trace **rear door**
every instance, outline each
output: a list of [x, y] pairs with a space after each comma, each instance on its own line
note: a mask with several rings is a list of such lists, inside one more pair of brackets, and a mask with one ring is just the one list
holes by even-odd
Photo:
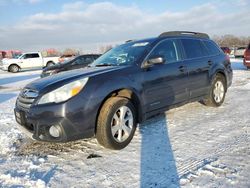
[[165, 64], [154, 65], [151, 67], [144, 70], [143, 74], [144, 80], [143, 84], [144, 100], [146, 103], [146, 108], [147, 112], [153, 111], [158, 109], [165, 108], [174, 104], [179, 103], [183, 101], [188, 100], [188, 92], [187, 87], [188, 75], [186, 70], [185, 63], [182, 61], [180, 45], [178, 40], [172, 39], [166, 39], [158, 44], [153, 50], [150, 54], [147, 59], [150, 59], [159, 56], [163, 57], [165, 60]]
[[209, 70], [213, 63], [211, 58], [208, 55], [207, 49], [200, 39], [193, 39], [187, 38], [185, 39], [181, 39], [182, 45], [184, 49], [185, 55], [185, 60], [188, 72], [189, 78], [188, 77], [189, 89], [189, 97], [190, 99], [198, 97], [203, 96], [208, 93], [209, 85]]

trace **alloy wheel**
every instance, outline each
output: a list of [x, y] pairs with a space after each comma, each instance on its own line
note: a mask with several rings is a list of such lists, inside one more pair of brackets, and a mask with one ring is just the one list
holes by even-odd
[[215, 84], [213, 92], [214, 98], [214, 100], [217, 102], [215, 103], [219, 103], [223, 100], [225, 93], [225, 89], [223, 84], [222, 81], [218, 80]]
[[134, 120], [132, 112], [127, 106], [122, 106], [117, 110], [113, 116], [111, 123], [111, 130], [113, 138], [118, 142], [121, 143], [127, 140], [128, 138], [131, 134], [133, 126]]

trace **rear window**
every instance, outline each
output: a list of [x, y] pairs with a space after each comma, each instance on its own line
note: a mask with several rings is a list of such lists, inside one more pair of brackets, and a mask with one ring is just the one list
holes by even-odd
[[197, 58], [202, 57], [208, 55], [206, 50], [204, 46], [201, 42], [200, 40], [190, 39], [181, 39], [186, 55], [188, 59], [193, 58]]
[[220, 50], [215, 43], [210, 41], [203, 41], [208, 51], [209, 55], [216, 55], [222, 52]]

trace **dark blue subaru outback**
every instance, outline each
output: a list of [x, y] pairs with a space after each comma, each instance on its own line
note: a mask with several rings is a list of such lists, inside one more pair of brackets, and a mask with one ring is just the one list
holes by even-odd
[[62, 73], [45, 78], [39, 79], [29, 84], [21, 91], [16, 102], [15, 113], [16, 120], [25, 131], [31, 135], [34, 140], [54, 142], [65, 142], [78, 139], [95, 136], [100, 144], [110, 149], [121, 149], [127, 146], [133, 137], [137, 124], [148, 118], [174, 107], [195, 101], [201, 101], [206, 105], [216, 107], [222, 105], [228, 88], [232, 82], [232, 71], [229, 59], [209, 37], [206, 33], [184, 32], [178, 31], [162, 33], [159, 37], [128, 42], [112, 49], [100, 57], [87, 68]]

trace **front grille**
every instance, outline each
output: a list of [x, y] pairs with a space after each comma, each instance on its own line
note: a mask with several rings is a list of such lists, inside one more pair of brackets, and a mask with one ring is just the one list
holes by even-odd
[[17, 106], [26, 111], [29, 109], [38, 95], [38, 93], [36, 91], [28, 89], [23, 89], [19, 95], [17, 99]]

